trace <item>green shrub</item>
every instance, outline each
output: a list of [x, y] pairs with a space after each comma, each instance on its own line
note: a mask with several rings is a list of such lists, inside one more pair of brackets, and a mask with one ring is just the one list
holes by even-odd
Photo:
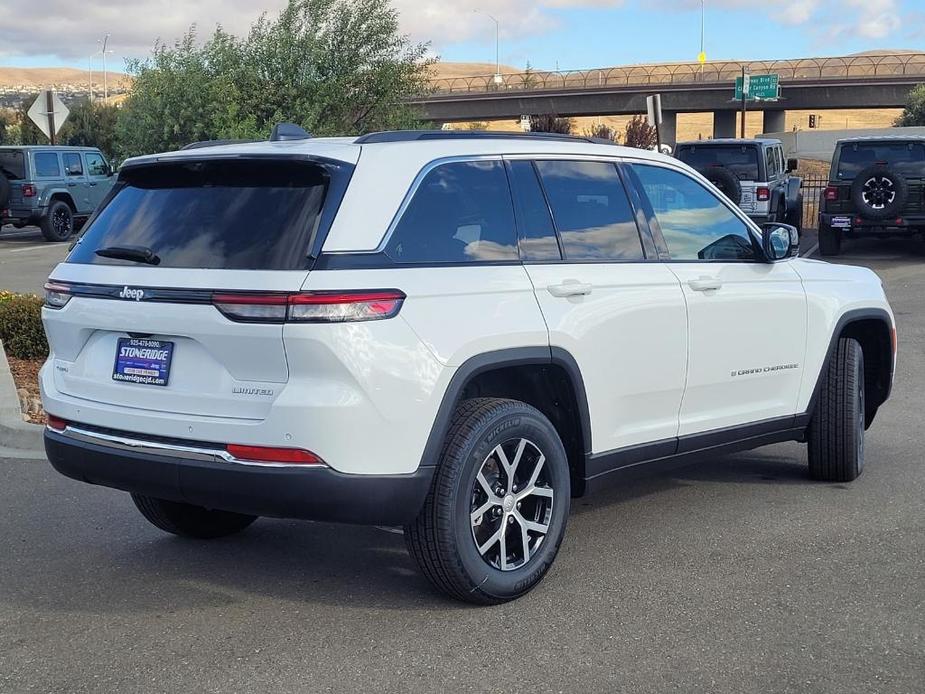
[[48, 357], [48, 345], [41, 318], [41, 309], [44, 301], [39, 297], [28, 295], [0, 295], [0, 339], [9, 355], [21, 359], [38, 359]]

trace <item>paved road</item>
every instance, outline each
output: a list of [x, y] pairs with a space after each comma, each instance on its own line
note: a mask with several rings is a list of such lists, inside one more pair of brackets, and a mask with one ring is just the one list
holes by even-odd
[[8, 224], [0, 229], [0, 288], [17, 292], [41, 294], [45, 281], [56, 264], [63, 260], [70, 242], [50, 243], [45, 241], [37, 227], [28, 227], [18, 230]]
[[804, 447], [782, 444], [637, 482], [577, 502], [557, 565], [540, 588], [512, 605], [474, 609], [442, 599], [416, 572], [399, 535], [379, 529], [263, 520], [238, 537], [204, 544], [165, 536], [144, 522], [124, 494], [63, 479], [41, 461], [0, 460], [0, 692], [23, 692], [608, 691], [647, 692], [921, 692], [925, 674], [925, 467], [922, 460], [925, 362], [925, 259], [910, 255], [906, 243], [854, 245], [845, 261], [869, 264], [882, 274], [899, 320], [901, 358], [895, 392], [869, 433], [866, 473], [851, 485], [811, 483], [806, 476]]

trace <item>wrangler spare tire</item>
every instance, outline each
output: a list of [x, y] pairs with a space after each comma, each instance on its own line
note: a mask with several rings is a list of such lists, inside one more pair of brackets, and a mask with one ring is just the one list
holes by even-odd
[[5, 209], [10, 199], [10, 185], [5, 175], [0, 172], [0, 210]]
[[902, 175], [881, 164], [875, 164], [860, 171], [852, 183], [850, 193], [852, 202], [857, 213], [863, 218], [876, 220], [894, 218], [899, 215], [908, 197], [908, 184]]
[[700, 170], [703, 176], [721, 191], [728, 198], [737, 206], [741, 203], [742, 195], [741, 185], [737, 176], [729, 169], [723, 166], [709, 166]]

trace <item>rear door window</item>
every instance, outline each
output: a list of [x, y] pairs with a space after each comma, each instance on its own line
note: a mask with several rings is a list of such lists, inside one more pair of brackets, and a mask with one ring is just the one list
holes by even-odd
[[440, 164], [424, 176], [395, 227], [384, 251], [395, 262], [420, 264], [447, 263], [502, 262], [519, 260], [511, 195], [503, 163], [499, 160], [480, 160]]
[[61, 156], [63, 157], [64, 169], [68, 176], [83, 176], [83, 167], [80, 155], [79, 153], [65, 153]]
[[68, 263], [134, 265], [131, 261], [100, 257], [95, 251], [115, 247], [138, 247], [151, 250], [158, 258], [157, 266], [177, 268], [287, 270], [307, 269], [310, 242], [320, 225], [331, 175], [350, 175], [323, 164], [264, 159], [260, 160], [203, 160], [135, 167], [122, 170], [113, 197], [89, 226], [68, 258]]
[[0, 175], [4, 175], [9, 180], [21, 180], [25, 178], [25, 159], [22, 151], [12, 150], [0, 150]]
[[35, 178], [40, 178], [61, 177], [61, 171], [59, 157], [56, 152], [33, 152], [33, 159]]
[[626, 192], [615, 165], [608, 162], [586, 161], [547, 160], [536, 163], [562, 244], [563, 252], [567, 260], [613, 260], [632, 261], [645, 259], [635, 218]]
[[85, 153], [88, 174], [91, 176], [107, 176], [109, 172], [108, 166], [102, 156], [96, 153]]

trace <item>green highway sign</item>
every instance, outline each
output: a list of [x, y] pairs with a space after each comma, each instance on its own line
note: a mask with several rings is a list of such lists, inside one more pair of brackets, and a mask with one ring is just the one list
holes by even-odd
[[[748, 75], [748, 87], [746, 91], [746, 99], [751, 101], [760, 100], [775, 100], [779, 98], [779, 74], [766, 74], [762, 75]], [[735, 94], [734, 99], [738, 101], [742, 100], [742, 84], [743, 80], [741, 76], [736, 78], [735, 85]]]

